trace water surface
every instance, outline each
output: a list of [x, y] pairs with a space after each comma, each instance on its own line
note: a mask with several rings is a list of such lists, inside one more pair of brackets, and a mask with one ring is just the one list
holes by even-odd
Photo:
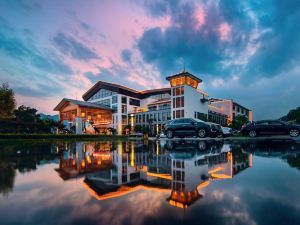
[[0, 225], [17, 224], [112, 224], [152, 224], [300, 224], [300, 144], [292, 142], [276, 142], [226, 143], [222, 141], [172, 141], [150, 142], [107, 142], [0, 142]]

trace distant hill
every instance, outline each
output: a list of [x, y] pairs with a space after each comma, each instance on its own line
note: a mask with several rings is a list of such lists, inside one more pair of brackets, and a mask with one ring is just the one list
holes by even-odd
[[38, 114], [40, 115], [40, 119], [43, 120], [48, 119], [52, 119], [57, 122], [59, 119], [58, 114], [54, 115], [47, 115], [43, 113]]

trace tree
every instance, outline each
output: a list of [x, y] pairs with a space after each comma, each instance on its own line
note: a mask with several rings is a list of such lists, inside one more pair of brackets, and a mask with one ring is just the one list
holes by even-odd
[[300, 123], [300, 107], [297, 108], [289, 111], [289, 112], [286, 117], [287, 117], [287, 120], [290, 121], [297, 121], [295, 122]]
[[13, 90], [11, 89], [7, 83], [3, 83], [0, 87], [0, 118], [8, 118], [12, 117], [14, 111], [16, 107], [16, 101], [15, 99]]
[[242, 126], [248, 122], [248, 118], [246, 116], [242, 115], [237, 115], [232, 122], [231, 126], [233, 129], [240, 130]]
[[40, 116], [35, 113], [37, 113], [37, 109], [29, 107], [22, 105], [21, 104], [14, 112], [15, 118], [16, 116], [17, 121], [28, 122], [36, 122], [36, 121], [39, 117]]

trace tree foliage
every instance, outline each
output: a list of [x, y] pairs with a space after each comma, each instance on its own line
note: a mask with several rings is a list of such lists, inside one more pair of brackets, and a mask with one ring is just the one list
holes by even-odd
[[14, 114], [17, 120], [17, 121], [32, 122], [36, 122], [39, 117], [39, 115], [37, 115], [37, 110], [34, 108], [29, 107], [22, 105], [21, 104], [14, 112]]
[[248, 122], [248, 118], [246, 116], [242, 115], [237, 115], [232, 122], [231, 127], [236, 130], [240, 130], [242, 126]]
[[11, 89], [7, 83], [3, 83], [0, 87], [0, 118], [9, 118], [13, 116], [13, 112], [16, 106], [16, 102], [13, 90]]
[[287, 120], [290, 121], [294, 121], [300, 124], [300, 107], [297, 108], [289, 111], [289, 112], [286, 117], [287, 117]]

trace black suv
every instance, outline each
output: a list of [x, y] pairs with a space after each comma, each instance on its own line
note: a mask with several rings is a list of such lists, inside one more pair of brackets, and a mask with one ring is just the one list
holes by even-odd
[[293, 124], [289, 124], [285, 122], [278, 120], [263, 120], [261, 121], [253, 122], [246, 125], [246, 126], [242, 127], [241, 132], [244, 135], [248, 135], [251, 137], [255, 137], [259, 135], [289, 135], [292, 137], [296, 137], [299, 135], [300, 131], [300, 125]]
[[221, 126], [217, 124], [205, 122], [204, 121], [188, 118], [181, 118], [179, 119], [175, 119], [168, 122], [165, 126], [165, 133], [168, 138], [172, 138], [175, 136], [183, 137], [188, 136], [197, 136], [201, 138], [204, 138], [208, 136], [214, 137], [220, 135], [222, 131], [221, 130]]

